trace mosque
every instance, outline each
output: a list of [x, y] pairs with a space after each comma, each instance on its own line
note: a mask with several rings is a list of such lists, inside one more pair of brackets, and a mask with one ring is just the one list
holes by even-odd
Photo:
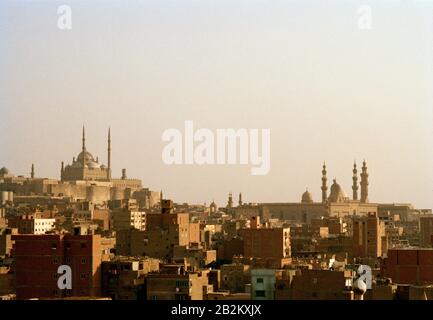
[[111, 133], [110, 128], [108, 132], [107, 151], [107, 166], [100, 164], [98, 158], [95, 159], [91, 153], [86, 150], [86, 145], [85, 129], [83, 125], [82, 140], [82, 150], [76, 158], [74, 157], [71, 164], [69, 164], [65, 167], [62, 161], [61, 168], [61, 180], [64, 181], [89, 180], [102, 181], [111, 181]]
[[[324, 163], [322, 169], [321, 200], [316, 203], [308, 189], [302, 194], [300, 202], [272, 203], [260, 203], [260, 214], [265, 218], [278, 218], [284, 220], [289, 220], [303, 222], [309, 222], [314, 218], [318, 218], [322, 216], [342, 217], [350, 215], [366, 215], [370, 212], [378, 212], [378, 204], [369, 202], [368, 193], [369, 177], [367, 165], [364, 160], [360, 174], [361, 180], [358, 185], [358, 171], [356, 163], [354, 163], [352, 173], [352, 198], [348, 197], [345, 192], [335, 178], [330, 188], [330, 192], [328, 196], [328, 183], [326, 163]], [[360, 188], [360, 196], [358, 193]]]
[[143, 187], [141, 179], [133, 179], [127, 178], [126, 169], [122, 169], [122, 174], [120, 178], [112, 178], [111, 159], [111, 133], [110, 129], [108, 130], [107, 151], [107, 165], [100, 163], [99, 158], [92, 155], [86, 148], [86, 142], [85, 129], [83, 126], [82, 137], [82, 146], [81, 151], [76, 158], [74, 156], [71, 164], [64, 165], [61, 161], [60, 180], [35, 177], [35, 168], [32, 163], [30, 177], [18, 176], [13, 175], [7, 168], [3, 167], [0, 171], [0, 191], [10, 191], [14, 193], [17, 200], [21, 197], [41, 196], [63, 198], [69, 198], [73, 201], [90, 201], [94, 203], [102, 203], [112, 200], [120, 200], [132, 198], [137, 199], [140, 205], [145, 207], [149, 207], [159, 201], [159, 192], [155, 192]]

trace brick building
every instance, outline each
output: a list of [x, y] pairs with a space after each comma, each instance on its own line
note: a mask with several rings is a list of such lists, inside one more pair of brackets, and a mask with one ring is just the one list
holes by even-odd
[[421, 248], [416, 249], [389, 249], [387, 258], [384, 261], [381, 267], [381, 276], [388, 278], [391, 278], [393, 283], [402, 284], [425, 285], [433, 285], [433, 249]]
[[[12, 237], [15, 242], [13, 250], [13, 254], [15, 261], [15, 270], [17, 299], [42, 298], [56, 298], [68, 296], [100, 296], [101, 274], [101, 260], [100, 235], [62, 234], [52, 235], [16, 235]], [[72, 289], [59, 290], [57, 283], [59, 275], [57, 272], [60, 265], [67, 265], [71, 267], [72, 271]]]

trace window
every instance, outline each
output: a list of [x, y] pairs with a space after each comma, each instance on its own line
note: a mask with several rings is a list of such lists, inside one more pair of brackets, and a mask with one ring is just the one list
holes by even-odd
[[53, 260], [53, 264], [58, 264], [58, 258], [54, 258]]
[[255, 292], [255, 296], [258, 297], [265, 297], [265, 291], [263, 290], [256, 290]]
[[86, 248], [86, 244], [84, 241], [82, 244], [81, 242], [81, 246], [82, 250], [84, 248]]
[[256, 281], [256, 283], [263, 283], [264, 281], [264, 279], [262, 278], [257, 278]]
[[81, 261], [82, 264], [86, 264], [86, 259], [84, 258], [82, 258]]
[[67, 262], [65, 263], [71, 263], [71, 258], [69, 257], [67, 257], [65, 261]]
[[57, 248], [57, 244], [56, 243], [52, 243], [51, 248], [53, 249], [51, 250], [56, 250]]
[[66, 249], [69, 250], [71, 249], [71, 244], [69, 243], [66, 244]]
[[189, 281], [187, 280], [176, 280], [176, 287], [189, 287]]
[[83, 280], [87, 278], [86, 274], [84, 273], [83, 272], [80, 276], [80, 280], [81, 279]]

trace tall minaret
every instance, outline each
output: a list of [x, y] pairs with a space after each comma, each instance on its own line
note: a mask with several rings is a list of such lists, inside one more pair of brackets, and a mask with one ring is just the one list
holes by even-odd
[[107, 166], [108, 164], [107, 173], [107, 179], [110, 180], [111, 178], [111, 128], [109, 128], [108, 133], [108, 146], [107, 151], [108, 155]]
[[352, 176], [353, 183], [352, 187], [353, 193], [353, 200], [358, 200], [358, 184], [357, 169], [356, 162], [354, 162], [353, 173], [353, 178]]
[[321, 188], [322, 192], [322, 203], [326, 203], [327, 201], [327, 188], [328, 190], [327, 183], [327, 179], [326, 175], [327, 173], [326, 169], [326, 165], [324, 161], [322, 172], [322, 184]]
[[31, 169], [31, 178], [33, 179], [35, 175], [34, 164], [32, 164]]
[[361, 183], [360, 181], [361, 189], [361, 197], [360, 201], [363, 203], [365, 203], [369, 202], [368, 197], [368, 186], [369, 182], [368, 181], [368, 177], [367, 168], [365, 160], [364, 159], [363, 164], [362, 171], [360, 175], [361, 175]]
[[84, 152], [86, 150], [85, 143], [85, 127], [83, 124], [82, 135], [82, 151]]
[[63, 181], [64, 166], [64, 162], [62, 160], [61, 165], [61, 173], [60, 178], [61, 176], [61, 181]]
[[85, 128], [83, 124], [82, 139], [82, 154], [83, 152], [82, 162], [83, 168], [85, 164], [85, 158], [84, 154], [86, 150], [85, 143]]
[[233, 206], [233, 200], [232, 193], [230, 192], [228, 197], [228, 201], [227, 208], [232, 208]]
[[239, 200], [238, 205], [241, 206], [243, 205], [242, 197], [242, 193], [239, 193]]

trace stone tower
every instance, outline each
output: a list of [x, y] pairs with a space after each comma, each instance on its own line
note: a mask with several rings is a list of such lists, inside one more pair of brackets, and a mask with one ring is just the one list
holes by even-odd
[[321, 188], [322, 192], [322, 203], [326, 203], [327, 201], [327, 192], [328, 188], [327, 185], [327, 179], [326, 175], [327, 173], [326, 169], [326, 165], [324, 162], [322, 170], [322, 184]]
[[108, 138], [107, 145], [108, 143], [107, 152], [107, 164], [108, 168], [107, 173], [107, 179], [110, 180], [111, 178], [111, 130], [109, 127], [108, 132]]
[[364, 159], [361, 175], [361, 183], [360, 181], [361, 189], [361, 197], [360, 201], [363, 203], [367, 203], [369, 202], [368, 197], [368, 187], [369, 183], [368, 180], [368, 175], [367, 168], [365, 160]]
[[353, 183], [352, 187], [353, 193], [353, 200], [358, 200], [358, 182], [357, 169], [356, 162], [354, 162], [353, 173], [353, 178], [352, 176]]
[[227, 208], [232, 208], [233, 206], [233, 199], [232, 194], [230, 191], [228, 198]]

